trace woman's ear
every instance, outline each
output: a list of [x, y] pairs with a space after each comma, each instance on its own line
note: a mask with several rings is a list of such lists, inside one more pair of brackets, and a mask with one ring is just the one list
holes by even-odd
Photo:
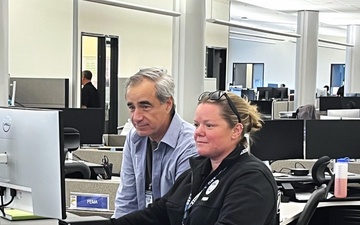
[[242, 123], [238, 123], [234, 126], [233, 131], [233, 136], [235, 139], [239, 138], [239, 135], [240, 137], [243, 131], [244, 127]]

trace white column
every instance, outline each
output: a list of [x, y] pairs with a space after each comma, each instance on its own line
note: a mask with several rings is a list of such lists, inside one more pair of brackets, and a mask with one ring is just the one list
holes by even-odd
[[9, 9], [8, 4], [8, 0], [0, 0], [0, 106], [8, 106], [9, 83], [8, 66], [8, 13]]
[[315, 104], [316, 81], [317, 63], [318, 41], [319, 15], [319, 11], [299, 11], [297, 17], [297, 33], [302, 36], [297, 40], [296, 49], [296, 55], [295, 88], [295, 109], [303, 105], [310, 104]]
[[202, 92], [204, 88], [205, 66], [205, 5], [205, 0], [174, 0], [174, 11], [180, 12], [182, 16], [173, 18], [173, 44], [172, 55], [173, 59], [172, 68], [172, 75], [174, 76], [176, 88], [175, 93], [175, 103], [177, 108], [177, 112], [187, 121], [191, 123], [193, 122], [194, 114], [197, 104], [197, 98]]
[[347, 28], [347, 43], [355, 44], [354, 45], [354, 47], [347, 47], [346, 50], [346, 57], [345, 76], [344, 93], [360, 93], [360, 60], [360, 25], [349, 25]]

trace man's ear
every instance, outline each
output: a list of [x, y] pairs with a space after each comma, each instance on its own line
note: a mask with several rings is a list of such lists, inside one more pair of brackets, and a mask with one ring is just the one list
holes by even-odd
[[165, 105], [166, 103], [166, 108], [167, 112], [170, 112], [173, 106], [174, 102], [174, 101], [173, 97], [169, 97], [169, 99], [168, 97], [166, 101]]

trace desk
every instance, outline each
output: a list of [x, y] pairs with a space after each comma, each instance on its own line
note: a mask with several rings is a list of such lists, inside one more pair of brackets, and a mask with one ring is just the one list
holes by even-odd
[[49, 219], [35, 220], [17, 221], [9, 221], [5, 219], [0, 218], [0, 225], [58, 225], [58, 220], [54, 219]]
[[[302, 211], [306, 203], [288, 202], [290, 203], [281, 203], [280, 206], [280, 225], [285, 225], [289, 224], [297, 219]], [[359, 206], [360, 209], [360, 201], [334, 201], [332, 202], [323, 202], [319, 203], [318, 208], [332, 207], [337, 206]]]
[[[0, 219], [0, 225], [58, 225], [59, 221], [56, 219], [49, 219], [31, 220], [15, 221], [11, 221], [1, 218]], [[99, 220], [104, 221], [108, 221], [108, 219], [98, 216], [93, 216], [81, 217], [71, 213], [67, 212], [67, 219], [75, 221], [80, 221], [84, 222], [89, 221], [89, 224], [91, 224], [90, 221], [97, 221]]]

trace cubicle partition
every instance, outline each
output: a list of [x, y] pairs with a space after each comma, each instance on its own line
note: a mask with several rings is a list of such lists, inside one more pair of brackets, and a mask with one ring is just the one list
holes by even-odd
[[330, 109], [360, 109], [360, 97], [344, 97], [332, 96], [329, 96], [325, 97], [320, 97], [319, 106], [320, 111], [326, 111]]
[[11, 87], [15, 88], [15, 92], [10, 91], [10, 99], [14, 99], [16, 106], [28, 107], [51, 108], [63, 108], [69, 106], [69, 79], [57, 78], [21, 78], [11, 77], [10, 82], [12, 85], [15, 81], [17, 83]]

